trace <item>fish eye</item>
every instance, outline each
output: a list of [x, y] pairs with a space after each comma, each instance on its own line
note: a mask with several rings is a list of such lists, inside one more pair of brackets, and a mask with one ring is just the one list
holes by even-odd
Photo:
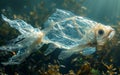
[[104, 33], [104, 32], [101, 28], [98, 32], [99, 35], [103, 35]]

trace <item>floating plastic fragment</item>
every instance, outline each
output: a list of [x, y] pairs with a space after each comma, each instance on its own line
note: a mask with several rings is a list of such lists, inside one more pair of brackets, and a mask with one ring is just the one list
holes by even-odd
[[18, 19], [19, 20], [11, 20], [6, 17], [3, 14], [2, 17], [6, 22], [8, 22], [11, 27], [16, 29], [22, 34], [15, 39], [13, 39], [11, 43], [5, 46], [1, 46], [0, 49], [1, 50], [5, 50], [9, 51], [16, 50], [18, 51], [16, 55], [12, 56], [8, 62], [2, 63], [5, 64], [19, 64], [23, 61], [24, 61], [26, 57], [27, 57], [32, 53], [39, 49], [40, 48], [45, 44], [47, 44], [51, 43], [47, 49], [44, 53], [46, 55], [50, 54], [51, 53], [57, 48], [59, 48], [64, 49], [57, 58], [63, 60], [69, 57], [73, 54], [76, 53], [80, 53], [84, 55], [89, 55], [95, 52], [96, 50], [96, 45], [100, 45], [100, 46], [105, 44], [107, 40], [111, 40], [113, 37], [115, 33], [114, 29], [112, 27], [101, 24], [91, 20], [84, 17], [78, 16], [69, 11], [58, 9], [56, 9], [56, 10], [48, 19], [44, 24], [44, 29], [42, 30], [38, 29], [40, 28], [35, 28], [31, 26], [33, 25], [28, 24], [22, 20]]

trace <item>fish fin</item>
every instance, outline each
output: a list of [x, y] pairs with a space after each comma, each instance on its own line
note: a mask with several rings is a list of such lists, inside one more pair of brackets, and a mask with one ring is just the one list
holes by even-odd
[[58, 59], [63, 60], [64, 60], [72, 56], [72, 55], [76, 53], [76, 51], [66, 50], [64, 50], [59, 54]]
[[19, 35], [17, 38], [10, 40], [8, 44], [4, 46], [0, 46], [0, 50], [4, 50], [9, 51], [18, 50], [23, 48], [27, 45], [31, 43], [26, 43], [29, 42], [29, 39], [24, 39], [27, 38], [23, 36], [25, 35]]
[[18, 50], [17, 54], [12, 56], [8, 61], [9, 62], [2, 62], [3, 65], [13, 65], [22, 63], [31, 53], [31, 49], [29, 48], [26, 49]]
[[94, 53], [96, 51], [96, 47], [87, 47], [85, 48], [80, 52], [81, 54], [87, 56], [85, 55], [90, 55]]
[[36, 31], [41, 31], [37, 28], [31, 27], [33, 26], [20, 19], [12, 20], [8, 19], [7, 17], [2, 14], [3, 15], [1, 15], [3, 20], [7, 22], [8, 22], [11, 27], [16, 29], [22, 34], [24, 34]]
[[44, 55], [48, 55], [54, 51], [55, 51], [56, 47], [54, 44], [50, 44], [47, 49], [44, 53]]
[[[20, 48], [17, 52], [17, 54], [12, 56], [9, 60], [8, 62], [3, 62], [2, 64], [6, 65], [10, 65], [19, 64], [23, 62], [30, 54], [34, 52], [35, 51], [32, 49], [36, 49], [36, 46], [39, 46], [37, 44], [33, 43], [27, 46], [22, 46], [24, 47], [22, 48]], [[24, 45], [24, 43], [22, 44]], [[40, 47], [41, 47], [41, 46], [40, 45]]]
[[[25, 59], [27, 57], [33, 52], [35, 51], [32, 49], [36, 49], [36, 46], [38, 49], [38, 44], [39, 45], [42, 45], [40, 44], [35, 43], [35, 40], [37, 39], [30, 37], [32, 38], [26, 38], [22, 40], [20, 40], [16, 38], [17, 39], [11, 40], [14, 41], [10, 44], [6, 46], [1, 46], [0, 49], [2, 50], [9, 51], [13, 51], [13, 49], [17, 49], [17, 54], [11, 57], [8, 62], [4, 62], [1, 64], [8, 65], [13, 65], [11, 64], [15, 65], [13, 64], [18, 64], [22, 63]], [[40, 46], [39, 46], [40, 49], [41, 46]]]
[[17, 38], [13, 39], [12, 40], [8, 42], [8, 44], [4, 46], [0, 46], [0, 50], [12, 51], [18, 49], [19, 49], [23, 46], [19, 43], [17, 43], [23, 40], [20, 40], [24, 37], [21, 35], [20, 34]]
[[10, 51], [11, 53], [12, 51], [17, 49], [18, 47], [10, 45], [5, 45], [7, 46], [2, 46], [1, 45], [0, 50]]
[[44, 24], [44, 28], [46, 28], [52, 25], [50, 24], [52, 23], [62, 21], [66, 19], [67, 18], [69, 18], [75, 16], [72, 12], [64, 10], [58, 9], [56, 9], [56, 10], [48, 19]]

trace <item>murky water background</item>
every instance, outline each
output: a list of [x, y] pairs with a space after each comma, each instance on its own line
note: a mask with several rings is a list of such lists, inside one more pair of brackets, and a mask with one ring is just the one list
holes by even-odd
[[[26, 61], [19, 65], [11, 65], [5, 66], [1, 64], [0, 65], [0, 74], [4, 74], [21, 75], [64, 75], [62, 74], [71, 75], [119, 75], [120, 73], [120, 58], [119, 60], [120, 54], [120, 39], [120, 32], [119, 34], [120, 28], [120, 1], [118, 0], [70, 0], [11, 0], [1, 0], [0, 3], [0, 14], [3, 14], [12, 19], [14, 19], [19, 18], [24, 20], [35, 27], [42, 27], [43, 24], [52, 13], [54, 12], [56, 8], [68, 10], [78, 15], [87, 17], [98, 22], [109, 25], [116, 29], [116, 35], [112, 41], [108, 43], [103, 47], [102, 51], [94, 53], [94, 54], [88, 57], [83, 56], [79, 55], [75, 58], [68, 59], [68, 61], [60, 62], [54, 57], [58, 54], [54, 53], [48, 56], [45, 56], [41, 53], [46, 49], [47, 45], [45, 45], [42, 49], [35, 53], [31, 54], [31, 56], [26, 59]], [[0, 17], [0, 45], [2, 45], [8, 43], [8, 40], [12, 39], [18, 36], [19, 32], [14, 29], [10, 28]], [[5, 61], [7, 61], [13, 54], [12, 52], [8, 52], [0, 51], [0, 62]], [[60, 63], [62, 63], [65, 65], [60, 65]]]

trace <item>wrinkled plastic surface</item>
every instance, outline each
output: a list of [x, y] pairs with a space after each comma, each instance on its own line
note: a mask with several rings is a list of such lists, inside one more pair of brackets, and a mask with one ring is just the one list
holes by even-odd
[[59, 46], [66, 49], [69, 49], [76, 46], [76, 45], [83, 44], [84, 41], [82, 40], [85, 35], [86, 35], [87, 31], [91, 29], [91, 28], [97, 23], [86, 18], [74, 15], [74, 14], [69, 11], [68, 11], [57, 9], [56, 12], [51, 15], [45, 23], [45, 28], [50, 28], [46, 30], [46, 36], [44, 40], [54, 43]]

